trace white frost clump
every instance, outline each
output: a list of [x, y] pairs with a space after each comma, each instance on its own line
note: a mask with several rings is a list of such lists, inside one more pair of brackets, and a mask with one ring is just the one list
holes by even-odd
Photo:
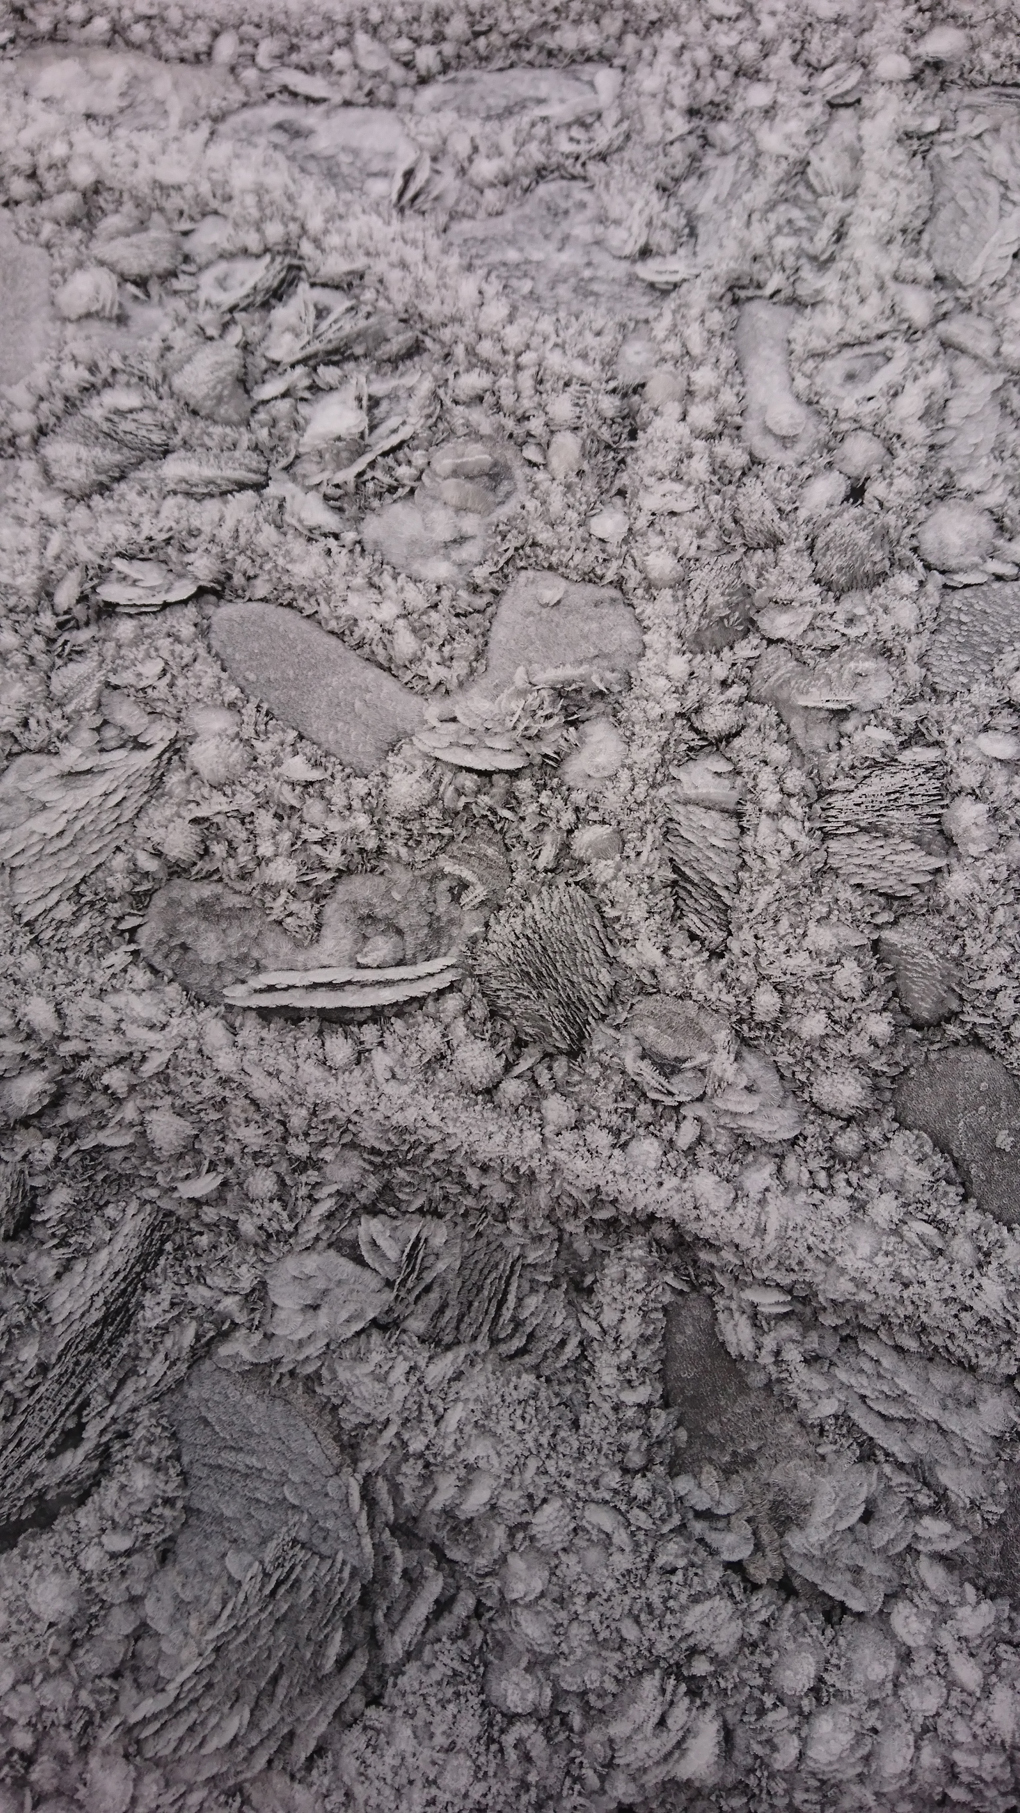
[[987, 557], [991, 551], [996, 532], [994, 521], [988, 512], [974, 504], [959, 500], [940, 504], [927, 518], [918, 532], [918, 549], [923, 561], [936, 569], [948, 572], [963, 571], [976, 565]]
[[112, 271], [98, 266], [79, 269], [60, 288], [55, 299], [56, 310], [65, 320], [76, 321], [92, 316], [112, 321], [116, 317], [119, 307], [119, 287], [117, 278]]
[[870, 1084], [864, 1073], [851, 1068], [822, 1072], [816, 1079], [812, 1089], [812, 1098], [816, 1106], [825, 1112], [843, 1117], [853, 1116], [870, 1105], [872, 1092]]
[[995, 848], [999, 840], [999, 834], [992, 819], [988, 806], [972, 796], [961, 795], [952, 801], [942, 818], [943, 829], [965, 856], [982, 856]]

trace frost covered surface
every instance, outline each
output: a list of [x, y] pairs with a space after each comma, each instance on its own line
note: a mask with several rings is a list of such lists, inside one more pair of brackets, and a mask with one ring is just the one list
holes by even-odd
[[393, 1807], [563, 1810], [1013, 1808], [1020, 1790], [1020, 1471], [1017, 1464], [1017, 939], [1020, 521], [1014, 478], [1020, 360], [1020, 41], [1006, 9], [816, 4], [528, 11], [241, 8], [38, 6], [3, 15], [0, 279], [0, 1809], [134, 1813], [389, 1813]]

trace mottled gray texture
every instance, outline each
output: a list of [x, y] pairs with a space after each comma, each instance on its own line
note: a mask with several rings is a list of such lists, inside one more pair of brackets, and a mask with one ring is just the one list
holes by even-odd
[[331, 1457], [302, 1413], [298, 1399], [275, 1396], [263, 1381], [234, 1375], [210, 1360], [194, 1368], [186, 1383], [168, 1404], [168, 1416], [178, 1439], [186, 1483], [189, 1518], [200, 1518], [222, 1549], [239, 1548], [257, 1555], [297, 1519], [297, 1533], [306, 1547], [323, 1556], [342, 1554], [359, 1571], [365, 1567], [335, 1452]]
[[503, 594], [490, 629], [484, 670], [479, 683], [489, 693], [497, 693], [510, 684], [519, 668], [524, 666], [537, 680], [544, 674], [627, 676], [641, 658], [643, 640], [635, 614], [615, 589], [566, 582], [552, 572], [521, 572]]
[[936, 1053], [922, 1061], [896, 1086], [895, 1109], [901, 1124], [921, 1131], [952, 1158], [968, 1191], [986, 1213], [1008, 1226], [1020, 1219], [1020, 1090], [1010, 1071], [991, 1053], [976, 1044]]
[[176, 880], [154, 895], [138, 937], [139, 948], [155, 969], [172, 977], [204, 1001], [220, 1001], [224, 987], [248, 977], [255, 969], [294, 966], [298, 955], [294, 942], [245, 896], [229, 891], [219, 883]]
[[1020, 639], [1020, 583], [990, 581], [982, 584], [944, 591], [940, 599], [938, 619], [929, 657], [929, 671], [933, 683], [942, 690], [956, 694], [983, 678], [996, 661]]
[[594, 189], [584, 182], [556, 179], [538, 183], [524, 199], [497, 216], [455, 221], [449, 229], [449, 241], [468, 267], [497, 274], [516, 298], [567, 313], [584, 314], [593, 308], [628, 323], [645, 318], [652, 312], [650, 292], [635, 279], [631, 265], [607, 246], [608, 224]]
[[892, 969], [901, 1006], [913, 1025], [922, 1027], [936, 1025], [957, 1013], [961, 1005], [958, 983], [953, 967], [938, 949], [936, 928], [929, 921], [919, 920], [889, 929], [879, 940], [879, 954]]
[[696, 1471], [706, 1461], [725, 1470], [752, 1462], [766, 1445], [774, 1446], [776, 1407], [770, 1394], [750, 1388], [743, 1369], [720, 1342], [712, 1299], [695, 1291], [674, 1298], [666, 1314], [663, 1371], [663, 1387], [666, 1401], [680, 1412], [688, 1442], [683, 1451], [684, 1465]]

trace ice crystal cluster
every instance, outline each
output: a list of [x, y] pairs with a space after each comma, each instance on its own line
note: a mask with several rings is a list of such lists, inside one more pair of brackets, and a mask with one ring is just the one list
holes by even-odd
[[1020, 1798], [1020, 1002], [1017, 895], [1020, 866], [1020, 26], [1005, 0], [641, 0], [436, 4], [0, 1], [0, 1813], [927, 1813], [936, 1806], [1011, 1813]]

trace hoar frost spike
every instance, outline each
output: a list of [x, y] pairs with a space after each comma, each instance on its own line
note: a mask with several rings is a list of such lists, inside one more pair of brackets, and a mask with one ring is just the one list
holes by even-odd
[[181, 452], [170, 455], [161, 465], [160, 475], [166, 491], [200, 498], [222, 496], [241, 490], [263, 488], [268, 479], [268, 467], [260, 455], [243, 451], [233, 454]]
[[31, 1194], [24, 1166], [19, 1163], [0, 1164], [0, 1241], [15, 1238], [22, 1230], [29, 1217], [31, 1208]]
[[56, 488], [78, 498], [85, 498], [124, 477], [139, 466], [166, 453], [170, 444], [170, 435], [150, 410], [138, 410], [126, 414], [112, 413], [98, 418], [81, 412], [71, 417], [40, 443], [40, 457], [47, 476]]
[[[175, 1606], [192, 1654], [163, 1688], [134, 1707], [124, 1723], [131, 1746], [178, 1784], [201, 1781], [227, 1786], [258, 1774], [281, 1750], [291, 1767], [299, 1767], [364, 1672], [369, 1659], [355, 1615], [367, 1561], [348, 1507], [348, 1484], [298, 1404], [207, 1361], [198, 1366], [168, 1406], [187, 1483], [187, 1518], [177, 1548], [161, 1578], [165, 1605]], [[181, 1575], [195, 1566], [198, 1551], [219, 1608], [195, 1631], [191, 1603], [179, 1590]]]
[[664, 841], [674, 869], [676, 901], [685, 926], [710, 950], [720, 950], [728, 937], [731, 911], [736, 900], [740, 862], [740, 832], [738, 819], [729, 813], [683, 801], [675, 808]]
[[834, 788], [824, 798], [821, 815], [823, 828], [827, 836], [829, 865], [846, 880], [865, 889], [894, 896], [908, 896], [931, 880], [947, 859], [938, 824], [945, 803], [941, 770], [920, 764], [904, 763], [880, 768], [858, 783]]
[[118, 750], [105, 754], [72, 750], [57, 757], [18, 757], [0, 781], [0, 860], [10, 871], [13, 904], [25, 919], [38, 919], [64, 901], [69, 891], [104, 863], [122, 841], [154, 783], [168, 738], [149, 747]]
[[[315, 1555], [299, 1540], [297, 1516], [248, 1571], [205, 1636], [203, 1650], [161, 1693], [142, 1703], [129, 1718], [136, 1748], [149, 1760], [167, 1762], [175, 1780], [234, 1783], [256, 1775], [289, 1737], [290, 1765], [299, 1767], [365, 1668], [365, 1656], [356, 1652], [340, 1670], [332, 1666], [343, 1639], [344, 1617], [353, 1600], [350, 1565], [344, 1554]], [[313, 1678], [313, 1691], [301, 1696], [299, 1672], [303, 1664]]]
[[41, 1504], [67, 1502], [90, 1480], [117, 1421], [100, 1408], [103, 1385], [113, 1375], [127, 1343], [141, 1291], [167, 1237], [168, 1223], [159, 1212], [147, 1210], [132, 1213], [104, 1249], [73, 1268], [61, 1279], [49, 1302], [51, 1330], [41, 1346], [49, 1360], [37, 1383], [33, 1381], [14, 1412], [0, 1426], [0, 1543], [17, 1535]]
[[839, 596], [856, 589], [866, 589], [874, 586], [889, 572], [890, 558], [887, 533], [881, 519], [850, 509], [834, 516], [819, 533], [814, 545], [814, 566], [819, 580]]
[[553, 1051], [568, 1053], [579, 1049], [593, 1021], [605, 1012], [613, 992], [611, 957], [606, 931], [597, 905], [583, 889], [565, 882], [542, 890], [520, 908], [505, 910], [493, 920], [477, 966], [477, 974], [491, 1005], [529, 1041]]

